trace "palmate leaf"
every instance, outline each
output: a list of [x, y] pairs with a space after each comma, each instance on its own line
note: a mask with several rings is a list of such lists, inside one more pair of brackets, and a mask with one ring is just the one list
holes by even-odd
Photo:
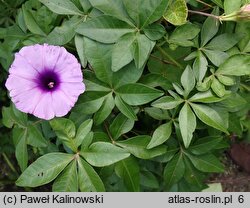
[[100, 42], [105, 43], [113, 43], [117, 42], [120, 37], [127, 33], [131, 33], [135, 31], [135, 28], [134, 28], [127, 23], [123, 21], [117, 19], [111, 16], [105, 15], [101, 15], [103, 16], [98, 16], [87, 21], [82, 23], [77, 27], [76, 32], [87, 37]]
[[48, 183], [55, 179], [66, 166], [74, 159], [74, 155], [63, 153], [49, 153], [45, 155], [44, 155], [39, 158], [28, 167], [21, 175], [16, 182], [17, 187], [18, 186], [35, 187], [43, 185]]
[[53, 184], [52, 189], [53, 192], [77, 192], [78, 190], [78, 186], [77, 169], [77, 164], [75, 160], [68, 165], [56, 179]]
[[176, 154], [167, 164], [164, 170], [164, 179], [166, 186], [168, 189], [172, 187], [171, 186], [179, 181], [183, 176], [185, 171], [185, 167], [184, 163], [183, 156], [180, 152], [179, 154]]
[[161, 18], [168, 4], [168, 0], [133, 0], [135, 1], [127, 0], [122, 0], [128, 14], [134, 22], [137, 27], [142, 28], [156, 21]]
[[159, 90], [155, 89], [142, 84], [137, 83], [135, 84], [129, 84], [121, 86], [120, 88], [116, 89], [116, 91], [123, 100], [130, 105], [141, 105], [149, 102], [159, 97], [164, 94]]
[[83, 14], [71, 1], [67, 0], [38, 0], [45, 5], [52, 11], [58, 14], [67, 15], [83, 15]]
[[222, 163], [219, 161], [217, 157], [216, 157], [212, 154], [209, 153], [207, 154], [196, 156], [189, 154], [187, 154], [188, 157], [196, 168], [201, 171], [204, 172], [223, 172], [224, 170]]
[[196, 117], [192, 110], [191, 109], [189, 105], [190, 104], [185, 103], [181, 110], [180, 111], [178, 121], [179, 119], [180, 130], [184, 144], [185, 147], [188, 148], [190, 144], [193, 137], [193, 132], [195, 131], [196, 127]]
[[135, 192], [140, 191], [140, 176], [139, 165], [135, 158], [131, 157], [130, 157], [118, 162], [115, 166], [115, 171], [118, 176], [122, 179], [128, 191], [133, 191]]
[[222, 116], [214, 109], [210, 107], [205, 105], [197, 104], [192, 103], [191, 106], [194, 111], [196, 115], [200, 120], [206, 124], [215, 128], [226, 133], [228, 133], [227, 128], [227, 124], [228, 122], [224, 120]]
[[92, 166], [91, 166], [81, 158], [80, 157], [77, 161], [78, 165], [78, 179], [79, 187], [80, 191], [85, 192], [104, 192], [105, 190], [104, 184], [103, 183], [101, 179]]
[[150, 142], [147, 146], [147, 149], [150, 149], [154, 147], [158, 146], [162, 144], [169, 139], [170, 136], [172, 132], [172, 122], [168, 122], [168, 123], [160, 125], [154, 132], [152, 138]]
[[104, 13], [104, 14], [109, 15], [110, 15], [119, 19], [127, 22], [130, 24], [132, 24], [132, 22], [126, 11], [122, 1], [120, 0], [89, 0], [93, 7], [94, 7], [98, 9]]
[[162, 145], [151, 149], [146, 149], [146, 148], [149, 143], [151, 139], [150, 136], [145, 135], [141, 135], [141, 136], [132, 137], [132, 138], [122, 141], [116, 142], [117, 145], [125, 149], [135, 156], [136, 157], [143, 159], [148, 159], [153, 158], [160, 155], [164, 154], [166, 151], [166, 147]]
[[87, 162], [94, 166], [99, 167], [107, 166], [117, 162], [126, 158], [130, 156], [130, 152], [129, 154], [127, 151], [112, 144], [107, 142], [95, 142], [86, 150], [85, 150], [80, 153]]

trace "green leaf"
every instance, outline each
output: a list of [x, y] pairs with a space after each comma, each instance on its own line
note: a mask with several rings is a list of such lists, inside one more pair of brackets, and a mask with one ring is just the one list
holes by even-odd
[[211, 62], [216, 66], [220, 66], [221, 64], [225, 62], [225, 61], [229, 56], [226, 52], [218, 51], [213, 50], [203, 49], [203, 51]]
[[28, 154], [26, 140], [27, 142], [27, 130], [16, 128], [14, 128], [13, 131], [13, 138], [15, 146], [15, 154], [18, 164], [19, 165], [22, 172], [27, 168], [28, 160]]
[[32, 14], [23, 4], [22, 9], [22, 10], [24, 18], [25, 23], [27, 27], [32, 33], [43, 36], [46, 36], [45, 32], [43, 31], [37, 23]]
[[191, 105], [196, 115], [200, 120], [206, 124], [215, 128], [226, 133], [228, 133], [226, 123], [220, 114], [214, 109], [210, 107], [205, 105], [197, 104], [192, 103]]
[[167, 21], [174, 25], [181, 25], [186, 23], [188, 14], [188, 9], [185, 0], [176, 0], [171, 2], [163, 16]]
[[[212, 17], [208, 17], [204, 23], [202, 27], [201, 34], [201, 47], [205, 46], [209, 41], [210, 40], [215, 36], [218, 31], [219, 27], [220, 24], [218, 20]], [[213, 10], [212, 14], [217, 15], [219, 15], [219, 8], [217, 7]]]
[[127, 84], [122, 86], [117, 89], [116, 88], [116, 93], [127, 103], [130, 105], [140, 105], [145, 104], [159, 97], [164, 94], [159, 90], [155, 89], [142, 84], [137, 83], [135, 84]]
[[11, 107], [2, 107], [2, 121], [3, 125], [7, 127], [8, 128], [12, 128], [12, 126], [13, 126], [15, 122], [12, 118], [12, 111]]
[[218, 75], [216, 76], [221, 83], [227, 86], [231, 86], [236, 84], [236, 81], [234, 77], [226, 76], [222, 75]]
[[142, 68], [145, 64], [149, 57], [149, 56], [155, 45], [155, 42], [150, 40], [145, 35], [141, 34], [137, 34], [136, 36], [136, 40], [133, 43], [133, 47], [134, 51], [133, 52], [133, 56], [135, 63], [135, 64], [137, 68]]
[[168, 0], [146, 0], [148, 1], [142, 0], [136, 0], [132, 1], [128, 0], [122, 0], [125, 7], [129, 16], [130, 16], [138, 27], [141, 28], [150, 24], [156, 21], [161, 18], [167, 6], [168, 2]]
[[137, 117], [132, 107], [124, 102], [120, 96], [116, 96], [115, 99], [115, 103], [116, 107], [120, 110], [123, 115], [124, 115], [128, 118], [132, 120], [137, 120]]
[[150, 40], [155, 41], [161, 39], [166, 33], [166, 31], [164, 27], [160, 24], [153, 24], [149, 25], [143, 28], [143, 30], [145, 34]]
[[133, 42], [134, 42], [136, 37], [135, 34], [131, 33], [127, 34], [126, 34], [119, 39], [118, 41], [114, 46], [112, 52], [112, 71], [116, 72], [129, 63], [133, 60]]
[[151, 189], [153, 188], [154, 189], [158, 189], [159, 187], [159, 183], [155, 175], [152, 173], [148, 171], [142, 171], [140, 177], [141, 175], [140, 180], [141, 185], [147, 187]]
[[250, 56], [248, 55], [239, 54], [232, 56], [225, 61], [219, 68], [216, 72], [216, 74], [229, 75], [233, 76], [237, 76], [250, 75]]
[[192, 91], [195, 86], [196, 83], [195, 78], [193, 71], [190, 66], [187, 66], [183, 73], [181, 77], [181, 83], [184, 88], [185, 94], [185, 96], [188, 96], [191, 91]]
[[66, 166], [74, 159], [74, 155], [62, 153], [51, 153], [44, 155], [31, 164], [21, 175], [16, 182], [17, 187], [18, 186], [31, 187], [35, 187], [43, 185], [48, 183], [55, 179]]
[[52, 11], [55, 13], [65, 15], [78, 15], [82, 16], [84, 14], [69, 0], [38, 0], [46, 6]]
[[219, 82], [215, 77], [212, 81], [211, 88], [215, 94], [219, 97], [223, 97], [226, 93], [226, 90], [224, 85]]
[[89, 12], [89, 11], [92, 7], [91, 2], [90, 4], [90, 0], [79, 0], [79, 2], [81, 5], [81, 6], [83, 9], [85, 13]]
[[56, 134], [59, 139], [68, 147], [75, 152], [77, 151], [77, 147], [74, 140], [72, 139], [75, 137], [75, 133], [76, 131], [74, 123], [70, 120], [65, 118], [55, 118], [49, 122], [52, 128]]
[[151, 117], [157, 120], [165, 120], [170, 118], [168, 111], [169, 110], [163, 110], [158, 108], [152, 107], [148, 107], [144, 108], [144, 111]]
[[105, 190], [104, 184], [103, 183], [101, 179], [94, 169], [93, 167], [92, 167], [82, 159], [80, 159], [82, 158], [78, 159], [78, 177], [79, 187], [80, 191], [85, 192], [104, 192]]
[[188, 150], [194, 154], [199, 155], [204, 154], [208, 152], [214, 148], [221, 140], [222, 142], [222, 137], [220, 136], [210, 136], [206, 137], [200, 138], [197, 140], [190, 146]]
[[212, 154], [207, 154], [196, 156], [189, 154], [188, 153], [188, 157], [196, 168], [201, 171], [204, 172], [210, 172], [208, 173], [215, 172], [224, 172], [224, 169], [222, 163]]
[[48, 44], [55, 45], [64, 45], [72, 40], [72, 39], [75, 35], [75, 31], [74, 31], [76, 26], [79, 22], [79, 19], [75, 18], [73, 18], [63, 22], [64, 23], [60, 26], [56, 27], [51, 31], [47, 37], [46, 41]]
[[207, 59], [206, 58], [201, 51], [198, 51], [197, 56], [197, 57], [194, 62], [193, 65], [193, 67], [194, 73], [198, 82], [201, 82], [203, 79], [207, 71], [208, 63]]
[[92, 142], [93, 141], [93, 137], [94, 133], [93, 132], [89, 132], [83, 139], [81, 146], [81, 151], [83, 151], [87, 150], [89, 146]]
[[87, 162], [94, 166], [99, 167], [107, 166], [113, 164], [130, 156], [130, 155], [127, 151], [112, 144], [107, 142], [96, 142], [91, 145], [88, 150], [84, 150], [86, 151], [80, 153], [84, 158]]
[[87, 59], [85, 49], [85, 45], [84, 40], [86, 39], [82, 36], [77, 34], [76, 36], [75, 34], [75, 40], [74, 38], [75, 43], [76, 51], [77, 49], [78, 56], [81, 62], [82, 67], [85, 68], [86, 68], [87, 64]]
[[190, 98], [189, 99], [190, 102], [195, 102], [208, 103], [212, 103], [221, 101], [227, 97], [222, 98], [218, 97], [213, 94], [211, 90], [209, 90], [205, 92], [199, 92], [194, 95]]
[[173, 184], [177, 183], [183, 176], [185, 171], [185, 167], [182, 154], [180, 153], [178, 154], [176, 154], [172, 160], [168, 162], [164, 170], [163, 176], [164, 174], [164, 180], [167, 187], [167, 188], [171, 188]]
[[176, 99], [170, 96], [165, 96], [161, 98], [152, 103], [152, 106], [157, 108], [166, 109], [171, 109], [175, 108], [184, 101], [181, 99]]
[[187, 157], [184, 157], [185, 170], [184, 177], [186, 181], [190, 184], [194, 185], [198, 188], [201, 189], [205, 187], [203, 186], [205, 186], [203, 182], [204, 180], [204, 175], [195, 168]]
[[83, 22], [77, 27], [76, 32], [87, 37], [100, 42], [105, 43], [113, 43], [117, 42], [120, 37], [127, 33], [135, 32], [135, 28], [132, 27], [127, 23], [123, 21], [117, 19], [111, 16], [106, 15], [102, 15], [93, 18], [85, 22]]
[[27, 143], [35, 147], [45, 147], [49, 144], [48, 143], [43, 136], [40, 130], [34, 125], [29, 125], [27, 128]]
[[78, 100], [78, 102], [74, 108], [74, 111], [78, 112], [76, 113], [92, 114], [98, 111], [102, 105], [104, 100], [106, 96], [109, 92], [99, 92], [93, 91], [95, 92], [85, 92]]
[[87, 136], [91, 129], [93, 124], [93, 120], [91, 119], [87, 119], [89, 120], [84, 121], [79, 127], [76, 134], [75, 138], [75, 142], [77, 147], [81, 145], [85, 137]]
[[224, 33], [224, 34], [219, 35], [212, 39], [205, 47], [206, 49], [218, 51], [226, 51], [228, 50], [237, 44], [241, 38], [241, 35], [235, 34], [228, 33]]
[[94, 117], [94, 121], [96, 125], [99, 125], [100, 124], [109, 116], [113, 109], [115, 105], [114, 100], [112, 94], [113, 93], [111, 93], [107, 95], [100, 109], [95, 113]]
[[153, 87], [160, 87], [164, 89], [165, 90], [167, 90], [172, 89], [172, 85], [170, 81], [166, 78], [163, 76], [159, 74], [155, 74], [152, 73], [145, 75], [141, 77], [140, 82], [141, 83], [148, 86]]
[[240, 10], [241, 4], [242, 4], [242, 0], [235, 0], [233, 1], [229, 0], [225, 0], [224, 3], [224, 10], [226, 15], [230, 15], [229, 14], [237, 11]]
[[126, 84], [133, 83], [137, 82], [140, 78], [143, 72], [143, 68], [138, 69], [132, 61], [131, 63], [127, 65], [122, 69], [114, 73], [113, 74], [112, 84], [114, 88], [115, 89], [121, 86]]
[[196, 127], [196, 117], [192, 110], [191, 109], [189, 105], [190, 104], [185, 103], [181, 110], [179, 114], [178, 120], [179, 120], [180, 129], [181, 133], [185, 148], [188, 148], [190, 144], [193, 137], [193, 132], [195, 131]]
[[172, 122], [168, 122], [168, 123], [163, 124], [158, 127], [154, 132], [152, 138], [150, 142], [147, 146], [147, 149], [149, 149], [153, 148], [162, 144], [169, 139], [170, 136], [172, 132]]
[[136, 192], [140, 191], [140, 183], [139, 166], [137, 162], [133, 157], [129, 157], [129, 158], [123, 160], [119, 162], [115, 165], [115, 171], [118, 176], [122, 179], [128, 191], [132, 191]]
[[76, 161], [74, 160], [68, 165], [56, 179], [53, 184], [52, 189], [53, 192], [77, 192], [78, 190], [78, 183], [77, 172], [77, 168]]
[[129, 119], [122, 114], [120, 113], [113, 121], [111, 125], [110, 126], [110, 132], [114, 140], [118, 139], [121, 135], [126, 133], [130, 131], [133, 127], [134, 125], [134, 121], [130, 119]]
[[152, 137], [143, 135], [142, 136], [138, 136], [122, 141], [116, 142], [117, 145], [127, 150], [132, 154], [137, 157], [143, 159], [148, 159], [164, 154], [166, 151], [166, 147], [164, 146], [159, 146], [155, 148], [148, 150], [150, 149], [146, 149], [146, 148], [149, 143]]
[[94, 7], [98, 9], [104, 13], [104, 14], [109, 15], [110, 15], [119, 19], [127, 22], [131, 24], [131, 21], [124, 7], [123, 2], [119, 0], [120, 1], [114, 0], [89, 0], [93, 7]]
[[170, 42], [168, 43], [174, 44], [185, 47], [189, 47], [194, 45], [193, 41], [192, 40], [199, 34], [200, 30], [200, 28], [194, 24], [188, 23], [187, 24], [177, 27], [170, 36], [168, 41]]
[[87, 58], [87, 59], [91, 65], [95, 72], [96, 77], [100, 80], [110, 85], [112, 84], [112, 80], [111, 61], [111, 46], [106, 44], [102, 44], [86, 38], [84, 41], [85, 45], [85, 50]]
[[96, 91], [96, 92], [100, 91], [100, 92], [102, 91], [107, 92], [107, 93], [111, 91], [111, 88], [105, 83], [96, 78], [96, 77], [95, 73], [88, 70], [85, 70], [84, 73], [84, 82], [86, 86], [86, 91]]

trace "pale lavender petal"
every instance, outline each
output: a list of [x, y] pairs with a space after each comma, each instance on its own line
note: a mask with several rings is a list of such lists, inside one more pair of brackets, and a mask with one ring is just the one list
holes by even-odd
[[58, 46], [50, 46], [46, 44], [44, 46], [44, 53], [46, 54], [46, 58], [44, 60], [44, 67], [47, 69], [53, 70], [54, 69], [57, 62], [61, 54], [62, 48]]
[[10, 92], [10, 96], [12, 97], [17, 95], [25, 91], [33, 89], [37, 87], [38, 85], [37, 83], [32, 80], [26, 78], [20, 77], [14, 74], [10, 74], [6, 82], [6, 87]]
[[55, 91], [51, 94], [52, 98], [52, 104], [55, 115], [55, 116], [59, 117], [63, 116], [67, 114], [74, 104], [65, 94], [65, 93], [59, 90]]
[[47, 92], [42, 94], [41, 99], [38, 103], [33, 113], [36, 117], [43, 119], [48, 120], [52, 119], [55, 115], [53, 108], [51, 107], [53, 102], [52, 101], [51, 92]]
[[19, 52], [19, 54], [27, 60], [27, 62], [37, 70], [39, 71], [43, 71], [44, 69], [44, 60], [45, 56], [44, 49], [44, 44], [43, 46], [36, 44], [37, 45], [30, 46], [26, 46], [22, 48]]
[[23, 91], [23, 92], [18, 94], [18, 95], [12, 97], [12, 100], [15, 104], [17, 109], [18, 109], [23, 112], [28, 113], [34, 114], [33, 113], [34, 111], [37, 106], [37, 105], [40, 101], [42, 94], [39, 90], [35, 89], [29, 89], [31, 90]]
[[38, 70], [36, 69], [30, 64], [28, 62], [24, 57], [19, 54], [21, 53], [16, 53], [15, 56], [14, 62], [12, 64], [10, 70], [9, 68], [9, 73], [12, 74], [18, 75], [18, 76], [30, 79], [32, 79], [38, 75]]
[[77, 99], [79, 95], [83, 93], [85, 90], [85, 85], [83, 83], [79, 82], [77, 83], [62, 83], [60, 87], [60, 88], [64, 93], [70, 97], [76, 97], [76, 99]]

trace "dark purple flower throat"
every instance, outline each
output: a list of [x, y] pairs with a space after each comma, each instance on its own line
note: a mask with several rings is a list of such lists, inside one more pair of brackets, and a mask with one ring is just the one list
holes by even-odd
[[39, 74], [38, 78], [39, 84], [39, 88], [43, 90], [44, 91], [53, 91], [57, 89], [59, 87], [60, 83], [60, 79], [58, 75], [58, 74], [53, 71], [49, 70], [47, 70], [43, 71], [43, 72]]

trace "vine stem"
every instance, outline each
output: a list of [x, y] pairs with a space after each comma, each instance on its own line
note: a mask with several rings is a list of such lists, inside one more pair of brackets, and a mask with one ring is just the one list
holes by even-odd
[[17, 171], [14, 166], [9, 159], [5, 153], [2, 153], [2, 155], [5, 160], [12, 171], [17, 174]]
[[213, 8], [213, 6], [207, 3], [200, 0], [195, 0], [198, 2], [202, 4], [211, 8]]
[[205, 16], [211, 17], [217, 20], [220, 20], [220, 16], [215, 15], [207, 13], [201, 12], [200, 11], [188, 10], [189, 13], [199, 14]]

